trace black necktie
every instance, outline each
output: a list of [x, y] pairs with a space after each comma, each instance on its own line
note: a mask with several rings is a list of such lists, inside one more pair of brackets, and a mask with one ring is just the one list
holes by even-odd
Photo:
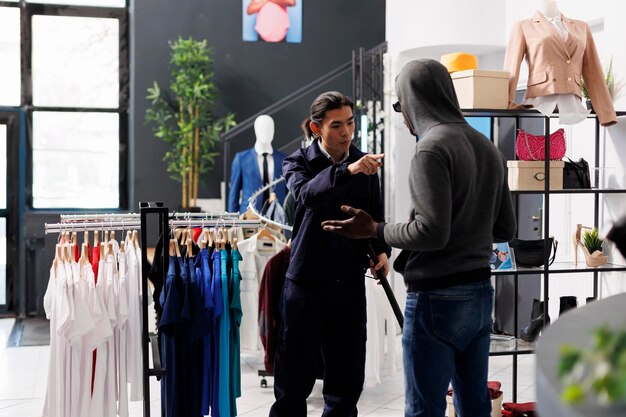
[[[263, 153], [263, 176], [262, 180], [263, 182], [263, 186], [265, 186], [270, 183], [269, 182], [268, 163], [267, 159], [268, 155], [268, 153]], [[264, 191], [263, 196], [263, 203], [261, 204], [265, 204], [265, 202], [269, 200], [269, 196], [270, 194], [269, 189], [268, 189]]]

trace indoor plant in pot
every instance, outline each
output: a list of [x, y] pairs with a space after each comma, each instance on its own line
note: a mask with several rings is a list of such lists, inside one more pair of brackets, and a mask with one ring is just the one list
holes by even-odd
[[197, 212], [198, 187], [200, 175], [210, 172], [214, 166], [220, 134], [234, 126], [234, 114], [230, 113], [224, 117], [218, 117], [212, 112], [217, 95], [217, 90], [213, 81], [212, 62], [212, 51], [205, 40], [200, 41], [180, 37], [175, 41], [169, 41], [171, 52], [170, 58], [171, 80], [168, 91], [162, 91], [156, 81], [147, 91], [146, 99], [150, 100], [150, 105], [146, 112], [146, 123], [152, 123], [154, 135], [171, 145], [171, 149], [166, 152], [163, 159], [167, 164], [167, 171], [173, 179], [181, 183], [182, 194], [181, 209]]
[[[583, 252], [587, 266], [592, 267], [597, 267], [606, 264], [608, 261], [608, 256], [604, 255], [602, 251], [604, 240], [599, 237], [597, 228], [592, 228], [578, 224], [574, 235], [575, 257], [575, 263], [577, 263], [577, 249], [579, 245]], [[581, 235], [582, 229], [587, 229]]]

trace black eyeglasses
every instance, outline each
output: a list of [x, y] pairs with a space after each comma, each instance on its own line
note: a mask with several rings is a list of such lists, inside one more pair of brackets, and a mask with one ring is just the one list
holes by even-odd
[[392, 106], [395, 112], [401, 113], [401, 105], [399, 101], [396, 101]]

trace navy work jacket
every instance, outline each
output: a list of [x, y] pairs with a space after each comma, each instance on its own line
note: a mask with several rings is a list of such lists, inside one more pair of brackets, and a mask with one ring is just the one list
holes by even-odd
[[[384, 221], [384, 211], [378, 175], [350, 174], [346, 167], [366, 155], [353, 145], [350, 146], [348, 158], [343, 162], [335, 163], [322, 153], [317, 139], [307, 148], [298, 150], [285, 159], [282, 167], [288, 189], [294, 195], [295, 209], [290, 262], [286, 278], [303, 282], [327, 282], [362, 276], [369, 263], [365, 247], [367, 241], [346, 238], [322, 229], [321, 223], [326, 220], [342, 220], [351, 217], [340, 210], [341, 205], [347, 205], [365, 210], [378, 222]], [[381, 240], [373, 239], [372, 243], [376, 253], [390, 253], [390, 248]]]

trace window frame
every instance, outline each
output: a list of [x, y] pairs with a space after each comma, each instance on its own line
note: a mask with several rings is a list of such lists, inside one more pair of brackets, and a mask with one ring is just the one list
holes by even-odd
[[[117, 113], [119, 118], [119, 202], [117, 207], [102, 207], [98, 209], [127, 210], [129, 205], [128, 162], [130, 86], [129, 50], [130, 46], [129, 7], [129, 0], [126, 0], [126, 7], [108, 7], [65, 5], [39, 4], [21, 0], [17, 2], [0, 1], [0, 7], [19, 7], [21, 11], [20, 16], [20, 36], [21, 108], [25, 110], [27, 123], [26, 176], [26, 205], [31, 210], [41, 212], [72, 211], [84, 211], [89, 209], [70, 207], [36, 208], [33, 204], [33, 117], [35, 111], [48, 111], [82, 113]], [[110, 18], [119, 20], [119, 99], [118, 108], [34, 106], [33, 101], [32, 66], [32, 19], [34, 15], [95, 18]]]

